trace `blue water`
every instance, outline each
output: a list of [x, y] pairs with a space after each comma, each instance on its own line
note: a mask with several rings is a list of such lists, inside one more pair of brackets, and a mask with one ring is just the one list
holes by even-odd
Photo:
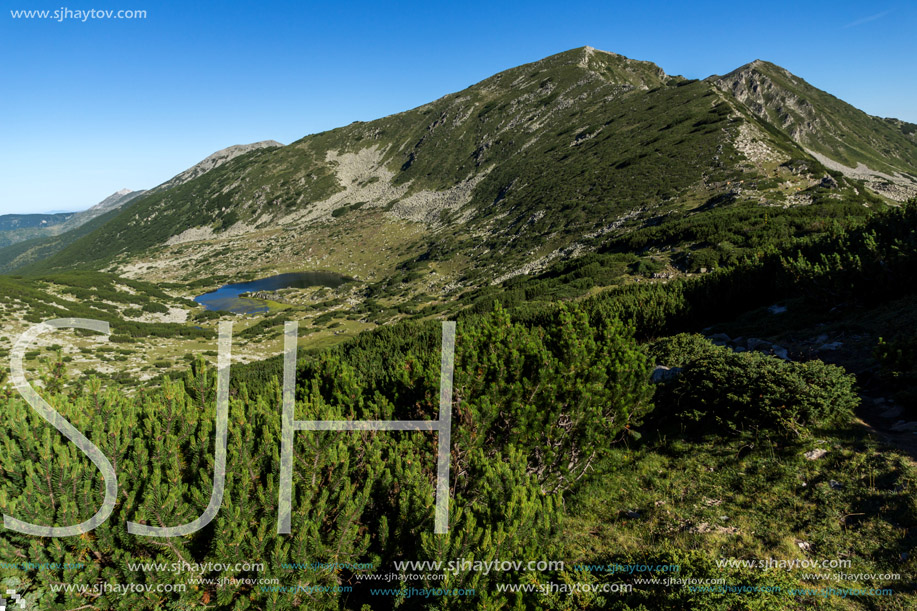
[[248, 282], [224, 285], [215, 291], [198, 296], [193, 300], [203, 306], [208, 310], [247, 314], [263, 312], [269, 310], [262, 302], [239, 296], [245, 293], [260, 291], [270, 291], [286, 288], [304, 288], [314, 286], [325, 286], [334, 288], [348, 281], [348, 278], [329, 272], [295, 272], [277, 275]]

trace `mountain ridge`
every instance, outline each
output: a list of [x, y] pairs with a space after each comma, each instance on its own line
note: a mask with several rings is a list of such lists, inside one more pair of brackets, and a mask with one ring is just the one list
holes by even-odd
[[65, 219], [44, 231], [34, 231], [24, 239], [7, 242], [0, 247], [0, 272], [10, 272], [51, 256], [88, 233], [84, 226], [88, 225], [92, 231], [105, 223], [91, 223], [98, 218], [103, 216], [107, 220], [112, 217], [114, 212], [143, 195], [163, 191], [191, 180], [249, 151], [283, 145], [271, 140], [242, 145], [234, 145], [217, 151], [198, 163], [168, 180], [148, 190], [133, 190], [122, 188], [86, 210], [67, 214]]
[[61, 228], [65, 231], [72, 230], [101, 215], [107, 212], [121, 207], [131, 200], [142, 195], [146, 190], [131, 190], [126, 188], [122, 188], [102, 200], [98, 203], [83, 211], [75, 213]]
[[[788, 208], [831, 200], [868, 202], [863, 187], [893, 202], [907, 194], [883, 188], [888, 176], [907, 181], [917, 147], [896, 125], [872, 118], [774, 65], [758, 59], [724, 76], [698, 80], [668, 75], [657, 65], [584, 46], [497, 73], [462, 90], [407, 111], [310, 135], [284, 147], [266, 146], [247, 151], [200, 176], [163, 190], [153, 189], [128, 210], [35, 269], [87, 266], [140, 275], [161, 273], [182, 252], [182, 269], [204, 269], [195, 262], [210, 260], [207, 270], [275, 270], [323, 264], [350, 274], [365, 268], [365, 278], [394, 272], [335, 256], [309, 257], [303, 241], [325, 241], [344, 225], [365, 228], [349, 237], [355, 247], [373, 240], [370, 220], [410, 236], [399, 247], [409, 268], [411, 259], [476, 261], [469, 273], [491, 281], [541, 269], [552, 261], [600, 248], [608, 240], [651, 223], [680, 217], [708, 202], [725, 201], [731, 205]], [[821, 142], [807, 125], [832, 122], [836, 116], [846, 121], [869, 146], [838, 148], [833, 131]], [[868, 180], [824, 163], [871, 162], [884, 138], [901, 154], [881, 161]], [[461, 284], [462, 274], [456, 273], [446, 285]], [[151, 263], [137, 268], [140, 257]]]
[[247, 144], [234, 145], [218, 150], [194, 165], [150, 190], [152, 192], [170, 188], [186, 183], [231, 160], [238, 156], [254, 150], [285, 146], [279, 142], [272, 140], [266, 140]]
[[[755, 60], [723, 76], [714, 76], [707, 78], [721, 89], [729, 92], [759, 117], [780, 129], [809, 152], [819, 155], [823, 164], [827, 158], [832, 167], [853, 178], [869, 178], [873, 189], [902, 200], [917, 195], [917, 148], [907, 134], [904, 121], [899, 127], [892, 121], [869, 115], [834, 96], [818, 89], [780, 66], [761, 60]], [[902, 193], [882, 186], [892, 184]]]

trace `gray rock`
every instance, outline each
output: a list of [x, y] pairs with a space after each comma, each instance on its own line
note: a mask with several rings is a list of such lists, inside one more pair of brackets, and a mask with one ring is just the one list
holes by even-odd
[[837, 349], [844, 344], [841, 342], [832, 342], [828, 343], [823, 343], [815, 349], [818, 351], [832, 351]]
[[676, 378], [681, 372], [683, 368], [671, 368], [663, 366], [657, 366], [651, 374], [651, 383], [658, 383], [665, 382]]
[[787, 349], [762, 339], [758, 338], [749, 338], [746, 343], [748, 350], [764, 352], [772, 355], [787, 361], [791, 360], [788, 355]]
[[838, 490], [842, 488], [842, 484], [834, 480], [829, 480], [829, 484], [832, 489]]
[[816, 460], [822, 457], [828, 453], [826, 449], [817, 448], [819, 449], [814, 449], [804, 453], [805, 458], [809, 460]]
[[768, 307], [768, 311], [772, 314], [781, 314], [787, 311], [787, 307], [780, 305], [776, 304]]
[[880, 417], [891, 419], [899, 417], [903, 411], [902, 407], [894, 405], [880, 412]]
[[792, 360], [789, 358], [787, 349], [777, 345], [773, 345], [770, 349], [774, 356], [776, 356], [781, 359], [787, 361]]
[[917, 422], [899, 421], [891, 427], [892, 431], [900, 432], [917, 431]]

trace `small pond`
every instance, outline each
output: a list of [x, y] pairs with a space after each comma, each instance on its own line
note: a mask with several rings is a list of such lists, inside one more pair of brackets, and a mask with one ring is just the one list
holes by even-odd
[[208, 310], [229, 312], [241, 314], [250, 314], [268, 311], [268, 307], [259, 301], [241, 296], [246, 293], [250, 293], [262, 291], [272, 291], [285, 288], [303, 288], [315, 286], [337, 287], [351, 279], [331, 272], [295, 272], [277, 275], [252, 281], [225, 285], [214, 291], [196, 297], [194, 301], [202, 305]]

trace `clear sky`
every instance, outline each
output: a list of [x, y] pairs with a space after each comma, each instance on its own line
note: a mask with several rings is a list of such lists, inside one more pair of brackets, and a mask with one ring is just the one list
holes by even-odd
[[[219, 149], [233, 144], [275, 139], [287, 144], [306, 135], [359, 120], [370, 120], [419, 105], [465, 87], [503, 69], [585, 44], [658, 64], [668, 73], [700, 78], [729, 71], [756, 58], [772, 61], [869, 113], [917, 122], [917, 5], [913, 2], [709, 2], [496, 0], [452, 2], [285, 2], [109, 0], [59, 0], [55, 3], [30, 0], [5, 0], [0, 22], [0, 213], [85, 209], [120, 188], [151, 188]], [[146, 19], [13, 19], [11, 9], [146, 10]]]

